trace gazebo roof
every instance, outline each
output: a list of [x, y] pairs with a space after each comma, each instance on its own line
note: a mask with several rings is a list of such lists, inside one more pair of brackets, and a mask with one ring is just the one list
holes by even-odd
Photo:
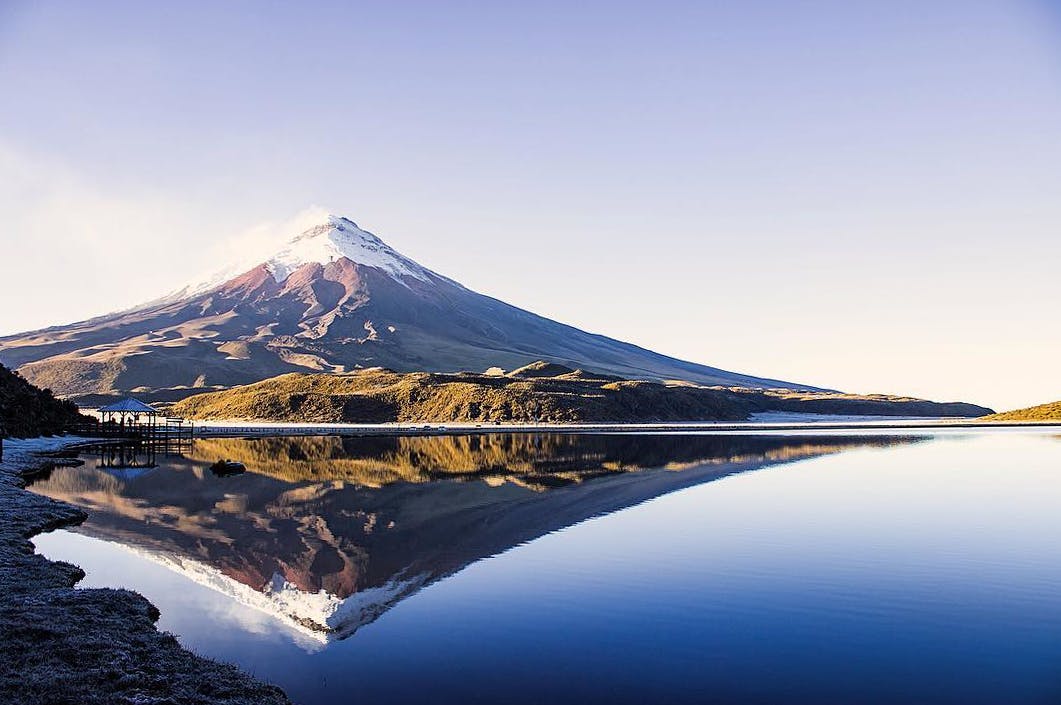
[[130, 398], [126, 398], [107, 406], [99, 408], [100, 412], [128, 413], [159, 414], [158, 410], [135, 399]]

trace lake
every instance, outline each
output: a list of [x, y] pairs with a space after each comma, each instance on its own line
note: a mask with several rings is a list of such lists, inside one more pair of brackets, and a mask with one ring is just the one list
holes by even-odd
[[[86, 450], [83, 467], [55, 469], [30, 489], [86, 508], [90, 517], [83, 526], [34, 538], [40, 552], [84, 567], [83, 587], [127, 587], [141, 592], [161, 609], [160, 625], [196, 653], [234, 663], [282, 688], [301, 705], [336, 703], [1044, 703], [1061, 701], [1061, 429], [885, 434], [881, 431], [856, 433], [617, 435], [510, 434], [412, 438], [290, 438], [199, 440], [181, 456], [142, 457], [113, 450]], [[209, 468], [219, 457], [242, 461], [249, 472], [217, 477]]]

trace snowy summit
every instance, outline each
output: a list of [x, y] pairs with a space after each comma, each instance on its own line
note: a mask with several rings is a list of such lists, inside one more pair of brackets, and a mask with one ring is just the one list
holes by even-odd
[[180, 300], [212, 291], [234, 278], [257, 266], [264, 266], [278, 283], [282, 283], [302, 265], [315, 262], [324, 265], [344, 257], [357, 264], [378, 268], [399, 282], [405, 277], [410, 276], [423, 281], [429, 281], [431, 277], [444, 278], [399, 253], [373, 234], [360, 228], [351, 219], [329, 214], [320, 223], [305, 230], [287, 242], [284, 247], [265, 260], [258, 260], [234, 262], [208, 275], [150, 302], [149, 305]]
[[284, 248], [266, 261], [265, 266], [277, 282], [283, 282], [297, 269], [308, 263], [318, 263], [325, 265], [345, 257], [357, 264], [380, 269], [399, 281], [404, 277], [412, 277], [429, 282], [429, 271], [397, 252], [373, 234], [361, 229], [352, 220], [330, 214], [325, 222], [310, 228], [290, 241]]

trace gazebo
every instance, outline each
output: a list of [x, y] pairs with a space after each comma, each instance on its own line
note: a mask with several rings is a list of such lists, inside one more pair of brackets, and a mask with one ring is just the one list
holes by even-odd
[[157, 425], [159, 411], [144, 403], [132, 398], [126, 398], [112, 404], [98, 409], [102, 423], [115, 423], [124, 427], [141, 425], [153, 428]]

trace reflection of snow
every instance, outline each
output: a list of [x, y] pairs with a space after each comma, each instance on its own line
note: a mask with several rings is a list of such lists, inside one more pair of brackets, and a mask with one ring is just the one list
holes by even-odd
[[[405, 579], [396, 578], [381, 586], [364, 590], [342, 599], [321, 590], [317, 593], [302, 591], [278, 574], [260, 592], [223, 574], [219, 570], [201, 562], [165, 553], [122, 544], [116, 544], [136, 555], [175, 572], [198, 584], [229, 597], [239, 603], [291, 625], [308, 643], [299, 644], [310, 651], [319, 649], [332, 639], [348, 636], [375, 619], [401, 599], [417, 591], [426, 581], [428, 576], [424, 574]], [[261, 621], [250, 619], [233, 611], [232, 616], [255, 634], [269, 631]]]
[[[265, 638], [281, 636], [289, 639], [297, 646], [307, 653], [313, 653], [322, 649], [324, 645], [316, 632], [310, 633], [286, 619], [259, 609], [250, 607], [236, 600], [230, 599], [228, 595], [206, 588], [214, 593], [215, 599], [197, 605], [213, 622], [230, 624], [249, 634]], [[278, 631], [278, 622], [282, 625], [282, 629]]]
[[365, 589], [339, 602], [338, 606], [328, 622], [337, 637], [343, 638], [350, 635], [360, 627], [370, 623], [399, 601], [419, 590], [428, 581], [428, 574], [423, 573], [404, 580], [396, 577], [381, 586]]

